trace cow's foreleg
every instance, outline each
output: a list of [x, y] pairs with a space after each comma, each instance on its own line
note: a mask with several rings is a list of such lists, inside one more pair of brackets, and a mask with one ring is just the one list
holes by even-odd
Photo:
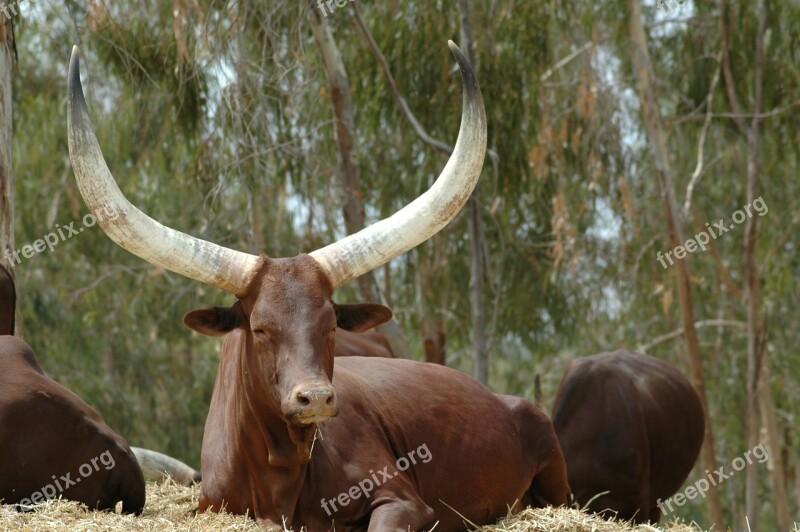
[[415, 494], [404, 493], [402, 494], [393, 493], [383, 495], [377, 494], [370, 517], [368, 532], [387, 532], [391, 531], [402, 532], [424, 530], [430, 529], [435, 523], [435, 515], [433, 510]]

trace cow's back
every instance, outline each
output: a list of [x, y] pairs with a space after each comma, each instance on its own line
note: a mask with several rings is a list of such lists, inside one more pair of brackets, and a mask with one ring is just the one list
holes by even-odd
[[127, 443], [104, 423], [101, 416], [76, 395], [45, 375], [28, 345], [13, 337], [0, 338], [0, 363], [4, 368], [0, 375], [0, 464], [0, 497], [4, 504], [32, 504], [42, 500], [31, 500], [35, 493], [55, 492], [54, 495], [81, 502], [92, 508], [113, 509], [118, 501], [122, 501], [125, 513], [140, 513], [145, 501], [143, 474]]
[[690, 472], [697, 457], [703, 439], [704, 423], [703, 411], [696, 393], [686, 378], [666, 362], [647, 356], [620, 350], [586, 357], [572, 362], [565, 371], [553, 410], [553, 423], [566, 460], [570, 485], [576, 500], [583, 505], [598, 494], [607, 491], [611, 492], [596, 498], [589, 507], [590, 511], [614, 510], [621, 517], [641, 522], [660, 518], [655, 501], [666, 499], [677, 491]]
[[10, 273], [0, 264], [0, 336], [5, 335], [13, 335], [15, 327], [15, 318], [16, 296], [15, 285]]
[[341, 328], [337, 328], [334, 352], [334, 356], [339, 357], [356, 356], [396, 358], [387, 339], [383, 334], [374, 331], [361, 333], [352, 332]]

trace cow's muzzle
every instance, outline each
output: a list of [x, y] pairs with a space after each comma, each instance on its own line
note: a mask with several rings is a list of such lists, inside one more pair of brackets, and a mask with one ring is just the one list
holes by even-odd
[[283, 403], [282, 408], [285, 416], [293, 423], [300, 425], [308, 425], [323, 422], [338, 415], [338, 404], [335, 392], [331, 384], [317, 384], [296, 386]]

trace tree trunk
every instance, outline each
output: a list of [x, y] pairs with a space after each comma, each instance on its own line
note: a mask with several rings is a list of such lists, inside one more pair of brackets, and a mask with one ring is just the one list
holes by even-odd
[[[746, 427], [748, 448], [752, 449], [759, 444], [761, 415], [759, 398], [761, 385], [769, 386], [760, 379], [762, 349], [761, 316], [761, 300], [760, 285], [754, 254], [757, 227], [757, 216], [752, 216], [747, 219], [744, 240], [744, 263], [745, 299], [747, 307], [747, 326], [748, 330], [747, 351], [747, 396]], [[748, 467], [746, 475], [745, 502], [745, 514], [748, 518], [751, 532], [758, 532], [759, 528], [758, 516], [759, 512], [758, 489], [759, 467]], [[755, 127], [750, 129], [748, 137], [747, 174], [747, 200], [751, 203], [758, 176], [758, 154], [759, 136], [758, 127], [755, 123]]]
[[[436, 276], [440, 269], [441, 250], [443, 246], [438, 246], [434, 240], [431, 246], [417, 248], [417, 304], [419, 311], [424, 354], [426, 362], [446, 365], [446, 334], [442, 317], [440, 297], [436, 297], [440, 291], [435, 289]], [[437, 235], [433, 239], [443, 238]], [[428, 256], [428, 250], [434, 256]]]
[[[468, 202], [468, 230], [470, 242], [471, 266], [471, 273], [469, 287], [470, 296], [473, 345], [474, 378], [485, 385], [489, 384], [489, 367], [485, 336], [485, 306], [483, 289], [485, 276], [484, 237], [480, 209], [479, 187], [476, 186]], [[458, 7], [460, 15], [460, 46], [477, 72], [471, 26], [469, 20], [469, 0], [459, 0]]]
[[[7, 267], [13, 278], [16, 262], [13, 256], [15, 250], [14, 235], [14, 214], [12, 162], [12, 127], [13, 123], [12, 100], [12, 77], [15, 60], [15, 47], [12, 21], [0, 16], [0, 263]], [[20, 323], [18, 314], [16, 321], [18, 327]]]
[[773, 499], [775, 506], [776, 523], [779, 532], [789, 532], [792, 525], [791, 512], [789, 506], [789, 498], [786, 480], [786, 466], [782, 452], [784, 447], [781, 443], [780, 429], [771, 396], [769, 385], [770, 379], [766, 348], [762, 347], [764, 354], [761, 359], [762, 363], [760, 375], [763, 386], [762, 393], [759, 394], [759, 408], [766, 437], [766, 446], [769, 459], [766, 463], [769, 477], [773, 492]]
[[477, 186], [468, 202], [468, 230], [470, 241], [471, 265], [471, 271], [469, 287], [470, 297], [473, 344], [474, 378], [485, 385], [489, 384], [489, 366], [485, 335], [485, 307], [483, 289], [485, 275], [483, 251], [483, 233], [480, 215], [480, 202]]
[[[776, 523], [780, 532], [788, 532], [791, 521], [777, 422], [771, 398], [771, 391], [768, 375], [768, 353], [766, 349], [765, 319], [762, 306], [761, 281], [759, 269], [755, 259], [755, 249], [757, 241], [757, 216], [753, 215], [747, 218], [744, 240], [744, 263], [745, 295], [747, 306], [748, 341], [748, 441], [751, 449], [759, 444], [762, 421], [767, 437], [767, 449], [771, 460], [768, 465], [769, 478], [772, 486]], [[761, 1], [756, 39], [755, 62], [755, 81], [753, 117], [748, 130], [747, 185], [747, 202], [750, 206], [760, 195], [760, 121], [758, 117], [762, 110], [764, 59], [764, 33], [766, 28], [767, 8]], [[758, 468], [752, 466], [748, 471], [746, 493], [746, 513], [756, 525], [750, 527], [754, 532], [758, 531]]]
[[[359, 169], [356, 163], [354, 136], [355, 128], [353, 103], [347, 75], [340, 53], [326, 18], [322, 16], [318, 8], [311, 1], [308, 5], [309, 11], [309, 18], [314, 36], [320, 51], [327, 74], [332, 106], [336, 119], [336, 140], [339, 156], [339, 168], [338, 177], [343, 196], [342, 200], [345, 228], [348, 234], [353, 234], [364, 228], [364, 212], [361, 200], [361, 186]], [[392, 320], [378, 328], [388, 339], [396, 356], [409, 358], [409, 348], [402, 332], [396, 321]], [[372, 271], [357, 279], [360, 295], [366, 301], [378, 302], [382, 300], [378, 284]]]
[[[673, 248], [684, 243], [682, 224], [673, 192], [674, 188], [669, 157], [666, 145], [666, 135], [663, 129], [655, 91], [655, 78], [645, 37], [640, 0], [629, 0], [630, 28], [632, 62], [647, 136], [659, 179], [664, 205], [667, 229], [670, 244]], [[677, 261], [675, 268], [680, 309], [686, 338], [692, 383], [700, 398], [706, 420], [705, 427], [705, 436], [701, 453], [704, 468], [710, 471], [717, 470], [712, 424], [708, 414], [708, 402], [706, 397], [704, 371], [694, 319], [687, 259]], [[725, 528], [719, 488], [715, 484], [708, 492], [706, 498], [711, 525], [719, 529]]]
[[[237, 36], [237, 41], [235, 65], [237, 78], [236, 85], [236, 99], [235, 104], [236, 110], [233, 114], [234, 131], [238, 140], [234, 143], [236, 156], [235, 164], [238, 177], [241, 181], [245, 172], [242, 162], [245, 158], [243, 150], [245, 135], [242, 120], [243, 105], [246, 100], [247, 68], [247, 59], [246, 54], [248, 21], [250, 14], [250, 1], [246, 0], [238, 3], [239, 32]], [[260, 254], [266, 252], [261, 216], [260, 203], [255, 191], [248, 195], [249, 224], [251, 228], [248, 239], [241, 247], [255, 254]], [[264, 192], [267, 197], [267, 205], [273, 205], [271, 189]], [[257, 168], [259, 163], [255, 160], [252, 165]], [[175, 6], [175, 10], [181, 9], [179, 6]]]
[[800, 467], [800, 457], [791, 452], [794, 448], [794, 444], [797, 434], [799, 433], [796, 418], [784, 423], [783, 432], [784, 440], [786, 443], [786, 448], [790, 450], [786, 457], [788, 467], [787, 471], [788, 477], [792, 479], [792, 497], [796, 508], [800, 508], [800, 474], [798, 474], [798, 467]]

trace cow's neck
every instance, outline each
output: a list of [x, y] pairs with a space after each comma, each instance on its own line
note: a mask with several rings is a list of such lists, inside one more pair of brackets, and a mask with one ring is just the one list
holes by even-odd
[[253, 356], [247, 357], [247, 352], [253, 353], [252, 346], [246, 346], [246, 335], [240, 333], [240, 338], [228, 338], [228, 340], [237, 340], [237, 347], [225, 363], [230, 363], [229, 374], [235, 382], [232, 389], [236, 390], [228, 419], [228, 435], [232, 440], [233, 460], [239, 462], [241, 473], [249, 475], [248, 482], [252, 489], [253, 511], [257, 514], [269, 509], [277, 515], [291, 519], [301, 490], [310, 459], [315, 427], [300, 428], [286, 422], [268, 400], [268, 394], [261, 370]]

